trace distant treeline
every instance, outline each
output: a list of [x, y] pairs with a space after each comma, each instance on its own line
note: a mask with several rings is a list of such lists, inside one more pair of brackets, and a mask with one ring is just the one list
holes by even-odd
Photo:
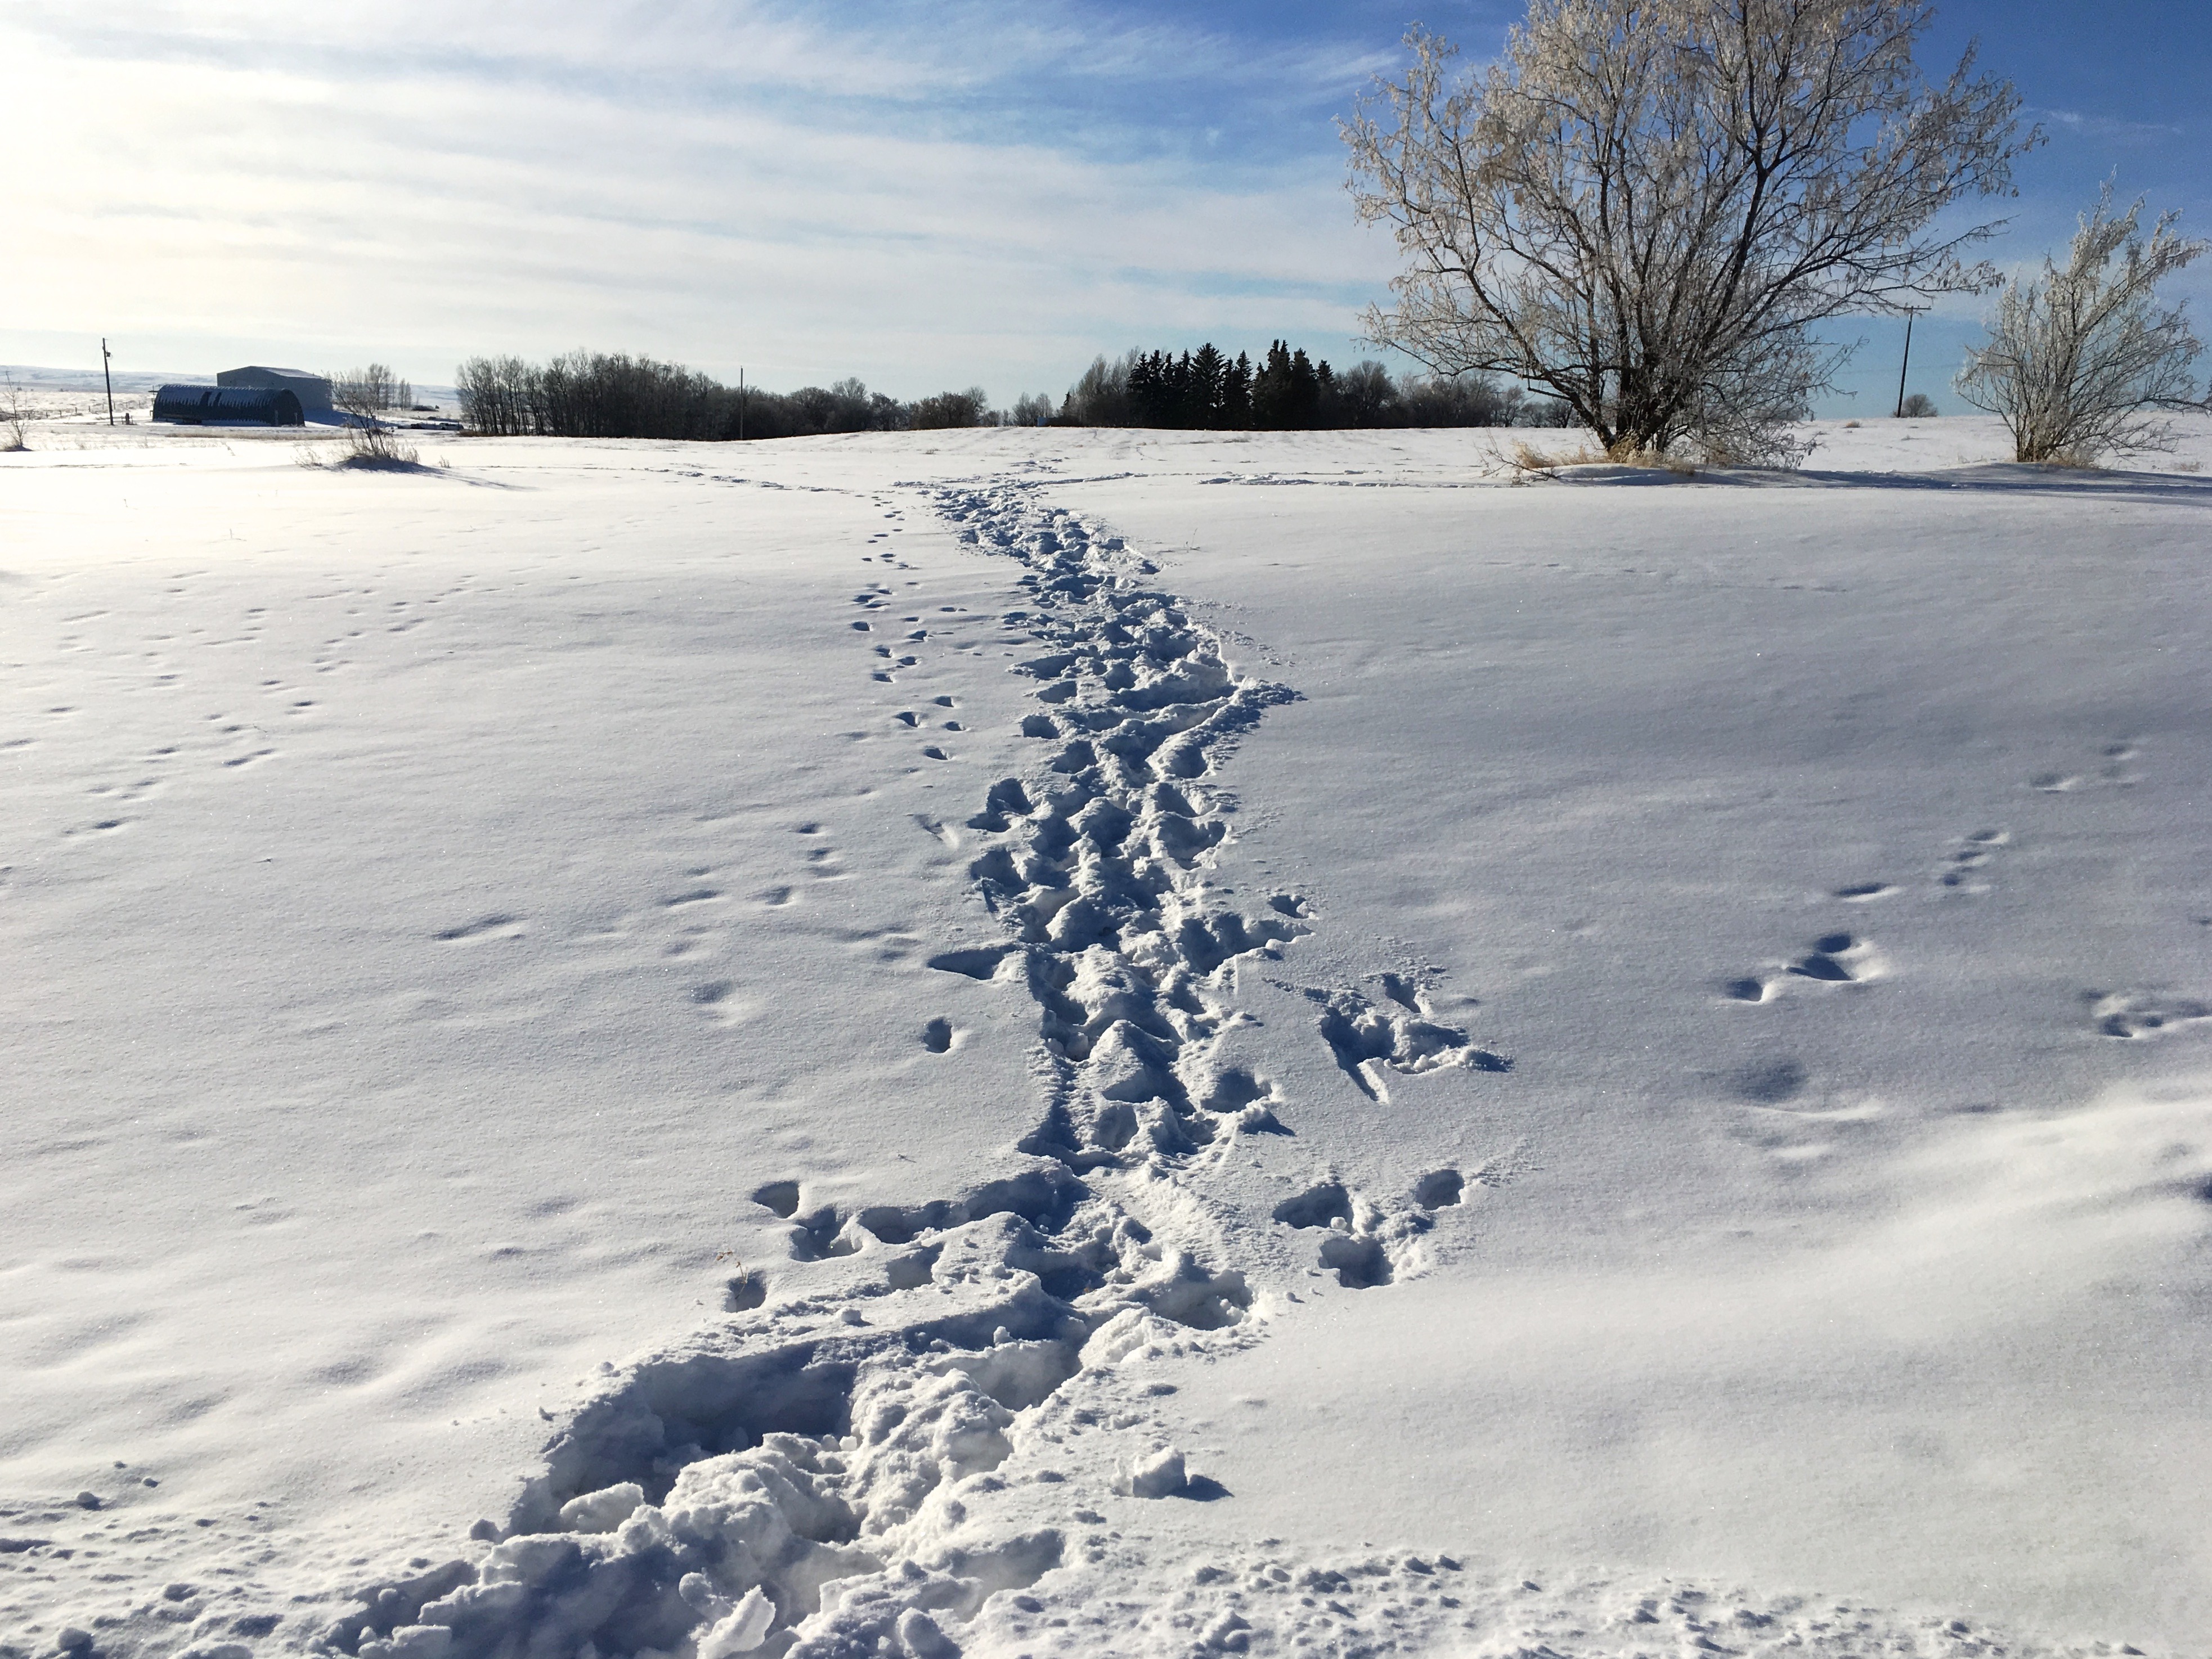
[[1277, 339], [1256, 367], [1243, 352], [1231, 362], [1208, 342], [1195, 352], [1132, 351], [1117, 362], [1098, 357], [1069, 392], [1055, 418], [1059, 424], [1206, 429], [1328, 429], [1357, 428], [1563, 425], [1564, 406], [1476, 374], [1451, 379], [1393, 378], [1384, 365], [1369, 360], [1343, 374]]
[[[856, 378], [785, 393], [726, 386], [703, 373], [647, 358], [577, 351], [538, 366], [513, 356], [471, 358], [459, 368], [456, 384], [465, 424], [483, 434], [721, 441], [1004, 424], [1017, 415], [993, 410], [981, 387], [945, 392], [909, 403], [871, 392]], [[1015, 405], [1034, 421], [1037, 406], [1050, 407], [1040, 398]]]
[[1056, 407], [1045, 395], [1024, 396], [1007, 410], [994, 410], [982, 387], [946, 392], [908, 403], [871, 391], [856, 378], [784, 393], [729, 386], [699, 371], [647, 358], [579, 351], [537, 365], [513, 356], [473, 358], [460, 365], [455, 379], [464, 422], [480, 434], [719, 441], [1002, 425], [1131, 426], [1221, 429], [1300, 429], [1356, 427], [1555, 425], [1559, 407], [1476, 375], [1452, 380], [1393, 378], [1380, 363], [1364, 362], [1342, 375], [1278, 340], [1256, 368], [1242, 354], [1232, 362], [1209, 343], [1194, 353], [1130, 352], [1117, 362], [1098, 358]]

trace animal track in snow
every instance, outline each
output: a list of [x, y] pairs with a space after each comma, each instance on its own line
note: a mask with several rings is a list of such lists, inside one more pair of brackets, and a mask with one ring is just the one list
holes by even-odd
[[1845, 932], [1822, 935], [1813, 943], [1810, 952], [1793, 964], [1789, 970], [1792, 975], [1828, 983], [1850, 983], [1867, 976], [1871, 949], [1863, 939]]
[[1747, 975], [1726, 981], [1722, 988], [1723, 994], [1731, 1000], [1757, 1005], [1771, 1001], [1790, 982], [1804, 980], [1827, 986], [1855, 983], [1878, 976], [1881, 964], [1871, 944], [1861, 936], [1843, 931], [1819, 936], [1804, 952], [1771, 974]]
[[2086, 995], [2097, 1030], [2107, 1037], [2127, 1039], [2151, 1037], [2212, 1019], [2212, 1006], [2194, 999], [2180, 999], [2143, 994], [2089, 994]]
[[2011, 842], [2009, 832], [1991, 829], [1975, 831], [1962, 838], [1948, 857], [1947, 867], [1939, 878], [1939, 885], [1948, 890], [1973, 893], [1988, 892], [1989, 884], [1981, 873], [1998, 852]]
[[523, 918], [510, 914], [501, 913], [486, 915], [438, 932], [434, 937], [439, 942], [462, 942], [478, 939], [495, 933], [507, 938], [520, 937], [523, 928]]
[[2056, 769], [2035, 775], [2027, 781], [2030, 787], [2044, 793], [2063, 793], [2095, 787], [2132, 787], [2143, 781], [2130, 763], [2141, 757], [2141, 750], [2135, 742], [2124, 740], [2106, 744], [2100, 750], [2094, 775]]

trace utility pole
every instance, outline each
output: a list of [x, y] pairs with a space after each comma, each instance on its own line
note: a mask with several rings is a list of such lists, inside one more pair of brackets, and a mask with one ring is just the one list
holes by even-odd
[[744, 440], [746, 405], [745, 374], [744, 366], [740, 365], [740, 397], [738, 439], [741, 442]]
[[1900, 366], [1900, 375], [1895, 417], [1902, 419], [1905, 393], [1906, 374], [1908, 371], [1912, 327], [1916, 313], [1913, 310], [1908, 309], [1903, 360]]
[[112, 356], [104, 336], [101, 343], [103, 359], [103, 375], [106, 386], [107, 413], [107, 422], [112, 428], [115, 423], [112, 396], [112, 373], [108, 365]]

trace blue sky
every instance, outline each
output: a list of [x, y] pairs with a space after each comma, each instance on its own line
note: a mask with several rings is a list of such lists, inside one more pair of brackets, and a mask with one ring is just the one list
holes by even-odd
[[[1091, 356], [1141, 343], [1255, 349], [1283, 333], [1342, 364], [1374, 353], [1352, 337], [1395, 266], [1388, 236], [1352, 225], [1333, 123], [1376, 71], [1394, 68], [1409, 12], [1401, 3], [1178, 4], [979, 0], [922, 4], [480, 0], [463, 9], [425, 0], [13, 0], [0, 15], [0, 91], [25, 142], [0, 185], [11, 225], [10, 302], [0, 316], [0, 362], [93, 366], [104, 332], [131, 368], [204, 372], [240, 360], [331, 368], [377, 356], [422, 382], [445, 382], [463, 355], [590, 348], [647, 352], [781, 387], [854, 374], [901, 396], [980, 382], [999, 400], [1064, 388]], [[1950, 0], [1923, 58], [1932, 71], [1980, 35], [1985, 66], [2014, 79], [2051, 142], [2023, 163], [2000, 262], [2028, 262], [2062, 243], [2106, 174], [2207, 228], [2212, 0]], [[1955, 408], [1947, 381], [1982, 305], [1954, 301], [1919, 325], [1911, 386]], [[1835, 409], [1885, 409], [1894, 395], [1899, 326], [1876, 319], [1838, 331], [1866, 342]], [[1460, 0], [1419, 14], [1477, 61], [1495, 52], [1522, 4]]]

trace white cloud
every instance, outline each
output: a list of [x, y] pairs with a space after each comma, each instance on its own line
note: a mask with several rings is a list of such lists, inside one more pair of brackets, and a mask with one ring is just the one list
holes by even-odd
[[2185, 134], [2184, 126], [2171, 123], [2148, 123], [2094, 113], [2053, 108], [2030, 108], [2026, 112], [2031, 119], [2050, 124], [2075, 137], [2123, 144], [2161, 143]]
[[[1083, 31], [1072, 12], [1038, 7], [1017, 27], [981, 6], [912, 12], [897, 29], [835, 30], [815, 11], [694, 3], [635, 8], [343, 3], [297, 10], [221, 0], [188, 6], [116, 0], [94, 13], [28, 0], [0, 16], [0, 92], [30, 143], [9, 180], [11, 329], [240, 341], [316, 362], [377, 354], [428, 381], [472, 351], [550, 352], [578, 344], [653, 352], [781, 384], [858, 372], [908, 393], [980, 379], [1002, 395], [1062, 384], [1091, 353], [1193, 330], [1340, 334], [1391, 268], [1388, 243], [1352, 227], [1320, 112], [1287, 113], [1314, 130], [1285, 160], [1183, 157], [1149, 137], [1133, 106], [1193, 81], [1246, 82], [1261, 103], [1324, 105], [1382, 60], [1308, 46], [1254, 61], [1231, 43], [1179, 27]], [[1037, 79], [1101, 91], [1093, 100], [1025, 91]], [[1192, 112], [1193, 150], [1212, 122]]]

